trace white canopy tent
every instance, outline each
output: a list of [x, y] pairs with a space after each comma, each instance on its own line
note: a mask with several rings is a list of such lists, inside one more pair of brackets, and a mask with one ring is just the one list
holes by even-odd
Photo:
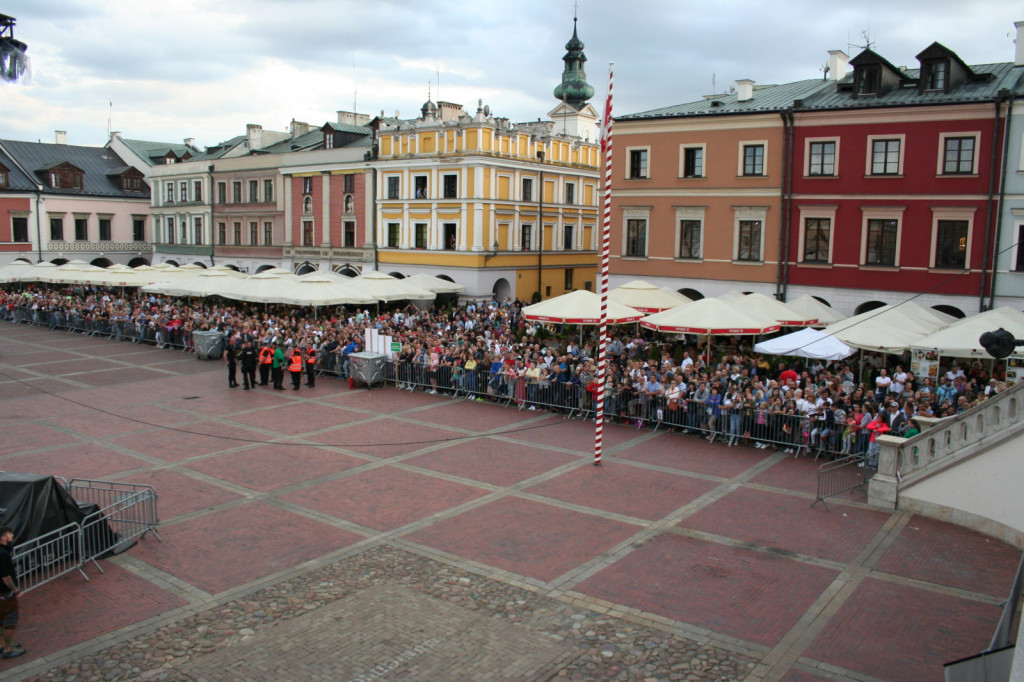
[[142, 292], [147, 293], [155, 293], [172, 296], [180, 296], [203, 297], [222, 294], [234, 280], [244, 277], [241, 273], [230, 269], [220, 270], [199, 270], [194, 276], [183, 279], [160, 282], [143, 287]]
[[815, 317], [818, 321], [812, 326], [819, 327], [824, 327], [847, 318], [844, 315], [810, 295], [806, 294], [791, 301], [787, 301], [786, 305], [793, 309], [805, 314]]
[[386, 274], [375, 271], [370, 271], [357, 276], [353, 280], [364, 284], [366, 290], [376, 299], [381, 302], [389, 302], [403, 300], [417, 300], [433, 301], [436, 297], [435, 293]]
[[363, 285], [343, 276], [331, 276], [320, 272], [319, 277], [307, 276], [299, 277], [294, 281], [286, 283], [277, 294], [275, 300], [284, 304], [319, 307], [334, 305], [375, 305], [378, 301], [366, 289]]
[[408, 277], [401, 281], [409, 283], [436, 294], [451, 294], [464, 292], [467, 287], [438, 277], [420, 273]]
[[[979, 339], [983, 333], [1002, 328], [1013, 334], [1015, 338], [1024, 338], [1024, 313], [1009, 307], [1001, 307], [961, 319], [944, 328], [916, 340], [911, 348], [934, 351], [940, 356], [960, 358], [992, 358], [981, 346]], [[1024, 358], [1024, 347], [1016, 347], [1010, 357]]]
[[751, 294], [731, 299], [727, 301], [734, 307], [739, 310], [771, 317], [784, 327], [798, 327], [811, 326], [817, 322], [817, 317], [801, 312], [774, 298], [758, 293]]
[[267, 271], [250, 276], [233, 280], [221, 289], [220, 295], [229, 299], [260, 303], [270, 303], [277, 302], [279, 294], [286, 285], [297, 280], [297, 277], [288, 273], [283, 274]]
[[705, 298], [648, 316], [641, 321], [641, 326], [657, 331], [706, 335], [756, 335], [778, 331], [780, 324], [769, 316], [739, 310], [734, 305], [734, 301], [725, 301], [715, 298]]
[[789, 334], [755, 344], [754, 348], [756, 352], [771, 355], [789, 355], [824, 360], [838, 360], [843, 359], [853, 354], [855, 350], [838, 339], [823, 332], [808, 327]]
[[608, 293], [609, 300], [628, 306], [644, 313], [654, 313], [669, 309], [691, 302], [686, 296], [665, 287], [659, 287], [642, 280], [633, 280], [616, 288]]
[[825, 332], [838, 338], [846, 344], [861, 349], [899, 355], [910, 348], [920, 339], [956, 321], [954, 317], [930, 308], [926, 308], [912, 301], [880, 307], [830, 325], [825, 328]]
[[[523, 308], [522, 312], [525, 319], [533, 321], [580, 325], [596, 325], [600, 323], [601, 312], [600, 308], [601, 300], [598, 294], [583, 290], [576, 290]], [[636, 322], [644, 318], [643, 313], [628, 306], [608, 300], [607, 319], [609, 324], [626, 324]]]

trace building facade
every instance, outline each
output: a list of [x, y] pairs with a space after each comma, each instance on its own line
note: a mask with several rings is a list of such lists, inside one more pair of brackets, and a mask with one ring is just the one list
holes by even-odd
[[20, 258], [34, 262], [50, 261], [60, 264], [76, 258], [102, 267], [114, 264], [139, 264], [153, 250], [147, 234], [149, 191], [142, 173], [108, 149], [68, 145], [64, 133], [59, 130], [54, 144], [0, 140], [0, 263]]
[[416, 119], [378, 118], [374, 169], [376, 188], [376, 245], [379, 270], [403, 276], [422, 273], [448, 278], [467, 287], [466, 296], [477, 298], [544, 298], [595, 286], [599, 223], [600, 152], [597, 143], [597, 114], [587, 100], [594, 92], [585, 82], [583, 45], [575, 31], [567, 46], [562, 82], [554, 92], [559, 104], [549, 114], [550, 120], [516, 124], [494, 115], [481, 101], [472, 116], [456, 103], [427, 101]]

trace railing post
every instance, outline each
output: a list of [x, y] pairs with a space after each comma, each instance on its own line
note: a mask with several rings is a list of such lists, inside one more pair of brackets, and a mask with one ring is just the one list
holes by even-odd
[[899, 457], [904, 439], [896, 437], [883, 435], [876, 438], [879, 448], [878, 471], [868, 484], [868, 503], [873, 506], [886, 509], [896, 510], [899, 481], [898, 477]]

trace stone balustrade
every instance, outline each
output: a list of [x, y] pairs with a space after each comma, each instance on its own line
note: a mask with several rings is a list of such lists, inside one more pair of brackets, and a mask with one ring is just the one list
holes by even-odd
[[917, 418], [923, 433], [909, 439], [885, 435], [878, 437], [879, 449], [878, 471], [869, 485], [868, 500], [870, 504], [890, 509], [896, 509], [899, 488], [921, 480], [959, 461], [969, 458], [1024, 429], [1024, 411], [1022, 407], [1023, 382], [954, 417], [939, 419]]

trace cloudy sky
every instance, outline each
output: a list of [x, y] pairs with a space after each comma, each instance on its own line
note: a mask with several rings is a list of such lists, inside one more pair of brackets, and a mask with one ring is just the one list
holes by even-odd
[[[519, 122], [543, 117], [556, 103], [551, 93], [560, 80], [565, 42], [571, 37], [574, 0], [244, 0], [178, 0], [171, 2], [128, 0], [5, 0], [0, 11], [17, 18], [15, 36], [29, 45], [33, 74], [29, 86], [0, 85], [0, 139], [54, 141], [54, 130], [67, 130], [70, 144], [101, 145], [107, 141], [108, 123], [126, 137], [170, 142], [193, 136], [201, 147], [244, 133], [247, 122], [282, 131], [292, 119], [319, 124], [335, 119], [337, 109], [414, 117], [431, 87], [432, 98], [460, 103], [474, 111], [479, 98], [496, 114]], [[829, 49], [843, 49], [853, 57], [869, 37], [875, 50], [897, 65], [915, 66], [914, 56], [935, 40], [954, 50], [969, 64], [1014, 60], [1013, 20], [1024, 19], [1024, 4], [995, 0], [866, 0], [848, 4], [803, 0], [578, 0], [579, 35], [586, 45], [588, 79], [601, 101], [606, 93], [608, 62], [615, 62], [615, 113], [619, 115], [694, 100], [743, 77], [764, 84], [819, 77]]]

